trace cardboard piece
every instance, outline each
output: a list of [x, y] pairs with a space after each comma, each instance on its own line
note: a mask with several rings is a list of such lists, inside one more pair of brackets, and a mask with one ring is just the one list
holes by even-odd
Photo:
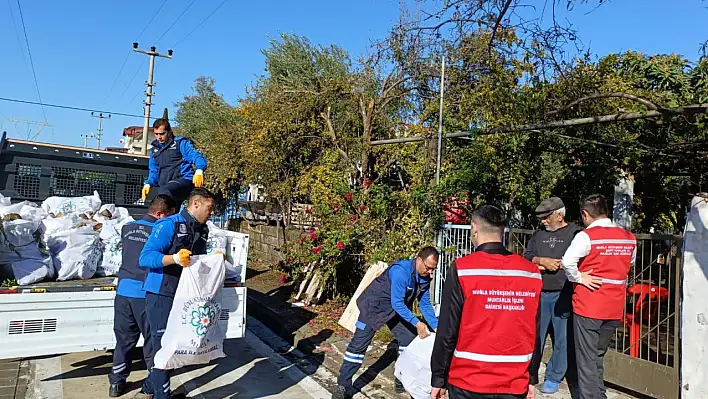
[[356, 303], [358, 298], [369, 285], [387, 269], [388, 265], [383, 262], [378, 262], [370, 266], [360, 283], [356, 291], [339, 320], [340, 325], [353, 333], [356, 329], [355, 325], [358, 320], [360, 312]]

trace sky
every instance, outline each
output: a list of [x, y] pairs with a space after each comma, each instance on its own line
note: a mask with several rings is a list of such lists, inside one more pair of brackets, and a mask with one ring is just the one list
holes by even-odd
[[[190, 93], [194, 80], [201, 75], [215, 78], [217, 91], [233, 104], [244, 94], [246, 87], [264, 72], [262, 49], [282, 32], [306, 36], [315, 44], [337, 44], [349, 51], [353, 58], [366, 52], [372, 40], [384, 38], [401, 14], [399, 0], [318, 0], [245, 2], [237, 0], [134, 0], [108, 1], [68, 0], [19, 0], [24, 21], [23, 29], [17, 0], [9, 0], [0, 4], [0, 97], [31, 101], [39, 101], [24, 35], [26, 31], [42, 102], [97, 110], [142, 115], [148, 56], [130, 51], [135, 40], [143, 50], [155, 45], [162, 54], [174, 48], [174, 58], [156, 60], [152, 116], [159, 116], [166, 106], [174, 117], [174, 104]], [[691, 60], [698, 59], [700, 43], [708, 39], [707, 2], [700, 0], [613, 0], [591, 12], [599, 0], [589, 0], [569, 13], [560, 7], [556, 13], [559, 18], [568, 18], [579, 32], [579, 38], [598, 56], [635, 49], [647, 53], [679, 53]], [[98, 119], [85, 112], [0, 101], [0, 131], [7, 131], [9, 137], [24, 139], [35, 136], [36, 141], [83, 146], [85, 134], [97, 133]], [[119, 146], [123, 128], [132, 125], [142, 126], [142, 117], [113, 116], [104, 120], [101, 147]], [[197, 26], [220, 5], [218, 9], [201, 27]], [[31, 123], [46, 121], [52, 127], [44, 127]], [[89, 147], [96, 147], [96, 139], [89, 139]]]

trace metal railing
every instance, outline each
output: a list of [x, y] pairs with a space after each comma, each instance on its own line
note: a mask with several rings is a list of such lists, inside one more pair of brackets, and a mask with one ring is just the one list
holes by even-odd
[[[680, 273], [682, 236], [637, 234], [637, 258], [628, 275], [627, 302], [623, 323], [617, 330], [605, 359], [605, 379], [614, 384], [642, 394], [661, 399], [678, 399], [679, 375], [679, 354], [680, 346], [679, 325], [681, 280]], [[441, 251], [440, 263], [436, 273], [433, 299], [438, 311], [447, 268], [454, 259], [471, 253], [473, 249], [470, 238], [470, 227], [461, 225], [442, 225], [438, 234], [438, 246]], [[533, 230], [507, 229], [504, 236], [504, 243], [511, 252], [523, 254]]]

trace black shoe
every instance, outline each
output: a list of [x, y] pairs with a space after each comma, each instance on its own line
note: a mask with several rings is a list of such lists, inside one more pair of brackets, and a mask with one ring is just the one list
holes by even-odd
[[118, 383], [114, 383], [110, 385], [109, 390], [109, 397], [119, 397], [126, 393], [126, 383], [124, 382], [120, 382]]
[[340, 385], [338, 385], [335, 389], [335, 391], [332, 396], [332, 399], [351, 399], [353, 396], [348, 388]]
[[396, 378], [394, 383], [395, 393], [400, 394], [406, 393], [407, 392], [402, 383]]
[[169, 398], [172, 399], [188, 399], [186, 395], [187, 394], [181, 393], [177, 393], [175, 394], [171, 394]]

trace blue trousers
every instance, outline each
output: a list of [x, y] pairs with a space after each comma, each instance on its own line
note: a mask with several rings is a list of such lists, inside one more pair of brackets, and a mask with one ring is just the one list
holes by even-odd
[[[358, 320], [356, 326], [356, 330], [346, 350], [343, 363], [340, 369], [340, 374], [338, 378], [338, 385], [348, 388], [352, 386], [354, 376], [361, 366], [367, 349], [374, 337], [376, 330]], [[417, 334], [412, 326], [397, 316], [390, 320], [387, 324], [398, 344], [398, 354], [400, 355], [415, 337]]]
[[549, 326], [553, 325], [553, 351], [546, 369], [545, 379], [555, 382], [560, 383], [563, 379], [568, 367], [568, 320], [572, 310], [571, 297], [572, 293], [570, 284], [562, 291], [543, 291], [541, 294], [539, 308], [539, 320], [531, 373], [537, 376], [542, 359], [547, 335], [549, 330]]
[[159, 187], [159, 194], [165, 194], [169, 196], [175, 200], [178, 207], [181, 206], [184, 201], [187, 200], [191, 192], [194, 188], [194, 185], [191, 180], [181, 179], [177, 180], [171, 180], [164, 186]]
[[116, 295], [114, 306], [114, 331], [116, 339], [116, 345], [113, 356], [112, 370], [108, 377], [111, 384], [124, 383], [131, 372], [132, 360], [131, 352], [136, 346], [141, 334], [144, 338], [143, 355], [148, 370], [153, 367], [153, 362], [154, 352], [152, 348], [150, 337], [150, 333], [145, 306], [145, 299], [124, 297], [120, 295]]
[[[146, 309], [148, 321], [152, 336], [152, 346], [155, 354], [161, 349], [161, 339], [164, 334], [174, 299], [173, 297], [155, 294], [148, 292], [146, 295]], [[153, 367], [150, 370], [146, 383], [143, 388], [144, 393], [154, 394], [154, 399], [167, 399], [171, 397], [170, 384], [170, 370], [162, 370]]]

